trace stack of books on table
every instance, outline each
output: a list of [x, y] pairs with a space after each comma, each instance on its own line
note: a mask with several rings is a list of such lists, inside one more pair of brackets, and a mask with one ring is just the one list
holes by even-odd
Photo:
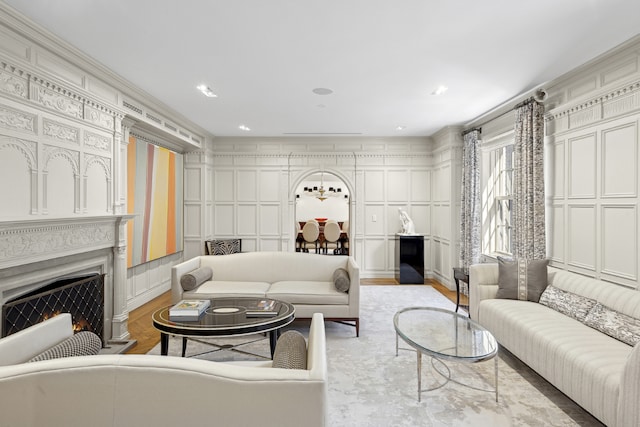
[[276, 305], [276, 301], [272, 300], [259, 300], [256, 305], [246, 306], [246, 317], [272, 317], [277, 315], [278, 311]]
[[183, 300], [178, 303], [169, 309], [169, 319], [173, 321], [197, 321], [204, 312], [210, 305], [210, 300]]

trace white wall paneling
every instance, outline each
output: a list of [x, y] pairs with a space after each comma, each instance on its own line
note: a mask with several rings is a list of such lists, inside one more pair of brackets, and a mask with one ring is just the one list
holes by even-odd
[[554, 238], [549, 240], [547, 246], [550, 247], [549, 258], [557, 265], [562, 264], [566, 261], [565, 246], [566, 235], [565, 232], [565, 226], [566, 222], [565, 217], [565, 209], [563, 204], [558, 205], [554, 205], [548, 210], [547, 223], [548, 234]]
[[569, 150], [569, 189], [568, 193], [570, 198], [594, 198], [596, 193], [596, 166], [597, 168], [596, 159], [597, 154], [596, 143], [596, 137], [595, 133], [568, 138]]
[[[431, 229], [431, 204], [432, 184], [430, 146], [413, 138], [390, 139], [371, 145], [362, 143], [357, 145], [355, 152], [347, 152], [343, 147], [341, 138], [302, 139], [286, 138], [271, 138], [264, 140], [245, 138], [217, 138], [212, 144], [214, 179], [214, 236], [236, 236], [243, 239], [243, 250], [295, 250], [294, 222], [297, 207], [302, 201], [295, 202], [298, 186], [311, 175], [321, 172], [334, 175], [343, 183], [343, 190], [350, 195], [347, 203], [350, 226], [351, 252], [360, 264], [362, 277], [394, 277], [393, 242], [400, 228], [398, 208], [405, 208], [416, 224], [418, 233], [428, 233]], [[226, 188], [219, 188], [223, 179], [233, 184], [233, 194]], [[219, 223], [234, 227], [231, 232], [219, 227]], [[256, 239], [252, 247], [244, 243], [249, 239]], [[224, 205], [234, 209], [217, 209]], [[237, 221], [233, 226], [231, 216]]]
[[601, 153], [602, 169], [601, 194], [603, 198], [622, 197], [636, 198], [638, 194], [638, 131], [637, 120], [629, 122], [625, 120], [622, 124], [613, 123], [602, 130], [601, 139]]
[[237, 173], [236, 200], [240, 202], [255, 202], [258, 200], [257, 179], [258, 174], [257, 171], [247, 170], [238, 170]]
[[607, 204], [602, 206], [602, 235], [599, 255], [602, 265], [601, 271], [603, 275], [616, 278], [618, 282], [629, 284], [637, 281], [638, 239], [638, 218], [636, 205], [611, 205]]
[[384, 170], [365, 170], [364, 177], [365, 190], [364, 197], [367, 202], [385, 202], [385, 193]]
[[259, 229], [262, 236], [281, 236], [280, 224], [281, 212], [280, 205], [276, 203], [277, 204], [262, 204], [259, 208]]
[[375, 238], [371, 237], [364, 240], [364, 255], [360, 260], [361, 268], [365, 271], [371, 271], [381, 273], [382, 277], [387, 276], [391, 273], [387, 265], [388, 256], [387, 255], [387, 240], [384, 238]]
[[185, 183], [184, 194], [184, 198], [185, 202], [197, 202], [201, 201], [202, 196], [203, 192], [202, 189], [202, 185], [204, 182], [202, 178], [202, 171], [200, 167], [185, 167], [184, 172]]
[[[548, 215], [548, 247], [552, 265], [627, 286], [637, 288], [640, 257], [638, 249], [639, 218], [637, 213], [639, 176], [638, 124], [640, 120], [640, 75], [637, 69], [637, 52], [618, 63], [614, 61], [600, 69], [590, 70], [590, 76], [566, 86], [561, 85], [550, 90], [551, 98], [558, 100], [558, 105], [546, 114], [546, 132], [547, 164], [553, 171], [546, 176], [552, 181], [547, 183]], [[631, 82], [623, 81], [633, 77]]]
[[220, 170], [214, 169], [214, 196], [213, 198], [214, 202], [229, 202], [234, 201], [235, 184], [234, 173], [232, 170]]
[[597, 219], [596, 216], [596, 207], [594, 204], [568, 205], [568, 218], [569, 230], [568, 242], [569, 246], [568, 251], [568, 265], [581, 269], [588, 270], [592, 275], [596, 268]]
[[404, 170], [400, 171], [394, 170], [389, 170], [387, 173], [387, 178], [388, 182], [387, 187], [387, 202], [403, 202], [409, 200], [409, 191], [411, 188], [411, 184], [408, 171]]

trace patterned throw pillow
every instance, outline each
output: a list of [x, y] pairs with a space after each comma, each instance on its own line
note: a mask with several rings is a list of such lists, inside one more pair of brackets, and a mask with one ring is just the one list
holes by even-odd
[[589, 326], [612, 337], [629, 345], [634, 346], [640, 341], [640, 320], [618, 312], [598, 302], [591, 310], [587, 316], [584, 323]]
[[192, 290], [199, 286], [203, 283], [211, 279], [213, 275], [213, 270], [209, 267], [201, 267], [183, 275], [180, 279], [180, 283], [183, 290], [188, 291]]
[[206, 240], [206, 247], [208, 255], [225, 255], [237, 253], [241, 252], [241, 239], [224, 239], [220, 240]]
[[307, 369], [307, 350], [306, 341], [303, 335], [299, 331], [290, 330], [282, 334], [278, 339], [274, 353], [272, 367], [276, 368], [293, 369]]
[[96, 355], [102, 347], [102, 342], [99, 336], [92, 332], [87, 331], [83, 331], [77, 333], [58, 344], [43, 352], [29, 360], [29, 362], [33, 362], [68, 357], [92, 355]]
[[497, 298], [508, 299], [513, 299], [538, 302], [542, 293], [548, 285], [547, 268], [549, 260], [528, 260], [524, 259], [508, 260], [502, 257], [498, 257], [499, 270]]
[[596, 300], [592, 299], [560, 289], [554, 286], [550, 285], [544, 290], [540, 298], [539, 303], [561, 313], [571, 317], [581, 322], [584, 322], [586, 317], [597, 302]]

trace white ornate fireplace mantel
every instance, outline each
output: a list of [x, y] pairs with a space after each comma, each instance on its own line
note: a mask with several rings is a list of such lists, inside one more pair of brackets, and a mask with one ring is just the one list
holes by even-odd
[[43, 218], [14, 221], [0, 221], [0, 306], [9, 300], [38, 288], [57, 278], [92, 271], [105, 274], [105, 340], [110, 341], [120, 341], [129, 339], [127, 323], [128, 317], [126, 302], [126, 223], [134, 215], [108, 215], [59, 218]]

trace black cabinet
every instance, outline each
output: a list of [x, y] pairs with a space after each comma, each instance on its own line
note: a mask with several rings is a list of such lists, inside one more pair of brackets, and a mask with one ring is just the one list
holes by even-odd
[[395, 277], [399, 284], [424, 284], [424, 235], [410, 235], [396, 234], [395, 245]]

